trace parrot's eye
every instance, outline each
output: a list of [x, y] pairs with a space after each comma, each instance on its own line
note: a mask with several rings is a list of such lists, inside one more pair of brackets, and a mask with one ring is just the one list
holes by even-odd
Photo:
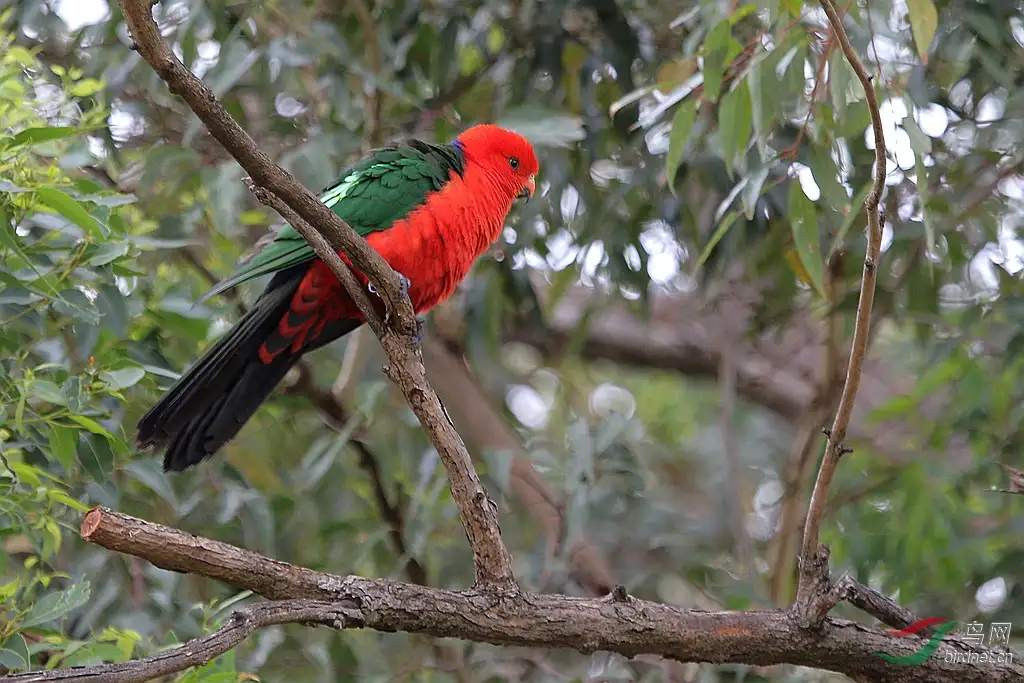
[[512, 157], [509, 159], [509, 163], [512, 169], [518, 169], [520, 164], [520, 163], [517, 157]]

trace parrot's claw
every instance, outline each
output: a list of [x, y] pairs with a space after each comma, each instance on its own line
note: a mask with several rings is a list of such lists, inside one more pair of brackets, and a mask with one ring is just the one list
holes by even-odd
[[425, 318], [416, 315], [415, 320], [415, 329], [413, 334], [413, 338], [417, 346], [421, 344], [424, 336], [426, 326], [426, 322]]
[[[408, 295], [412, 284], [410, 280], [399, 272], [395, 271], [398, 276], [400, 289], [403, 295]], [[375, 295], [379, 295], [378, 290], [371, 281], [367, 283], [367, 288], [370, 293]]]
[[[399, 281], [399, 285], [403, 296], [408, 296], [412, 284], [410, 279], [406, 277], [400, 272], [396, 271]], [[417, 317], [416, 320], [416, 328], [414, 333], [414, 337], [418, 345], [422, 337], [423, 326], [424, 324], [423, 320]], [[392, 312], [386, 304], [383, 322], [386, 326], [390, 324]], [[378, 290], [372, 283], [368, 282], [366, 287], [370, 293], [378, 296], [383, 299], [380, 295]]]

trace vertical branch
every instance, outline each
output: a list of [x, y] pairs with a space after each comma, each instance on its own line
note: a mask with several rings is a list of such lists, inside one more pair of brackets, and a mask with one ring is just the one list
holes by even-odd
[[882, 229], [879, 205], [884, 189], [886, 170], [886, 149], [879, 107], [871, 76], [853, 49], [833, 0], [819, 0], [828, 18], [847, 60], [861, 82], [869, 109], [875, 146], [874, 182], [864, 205], [867, 218], [867, 244], [849, 362], [837, 412], [830, 430], [824, 456], [811, 497], [804, 532], [796, 601], [793, 605], [805, 626], [817, 626], [838, 599], [828, 580], [828, 549], [820, 545], [820, 528], [827, 501], [828, 490], [842, 455], [850, 451], [844, 443], [859, 385], [870, 334], [871, 315], [881, 249]]

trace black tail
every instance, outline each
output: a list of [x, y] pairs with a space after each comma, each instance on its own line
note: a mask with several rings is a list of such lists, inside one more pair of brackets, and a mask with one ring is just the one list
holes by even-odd
[[338, 321], [322, 332], [315, 343], [298, 353], [282, 352], [271, 364], [263, 364], [258, 355], [259, 348], [286, 314], [292, 298], [308, 267], [303, 264], [277, 274], [248, 313], [179, 378], [157, 403], [142, 417], [137, 426], [137, 442], [140, 448], [167, 447], [163, 463], [164, 471], [181, 471], [212, 455], [235, 436], [304, 353], [320, 347], [361, 325], [357, 320]]

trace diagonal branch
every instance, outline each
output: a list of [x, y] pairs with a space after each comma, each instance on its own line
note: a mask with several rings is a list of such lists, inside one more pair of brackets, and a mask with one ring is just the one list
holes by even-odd
[[[400, 389], [431, 440], [447, 470], [451, 492], [473, 552], [477, 586], [517, 591], [509, 553], [501, 538], [496, 507], [489, 498], [473, 466], [463, 441], [443, 412], [440, 402], [427, 381], [416, 337], [419, 325], [411, 306], [405, 281], [346, 223], [284, 169], [273, 162], [220, 104], [211, 90], [176, 58], [153, 20], [151, 0], [119, 0], [135, 48], [167, 84], [170, 91], [181, 96], [206, 127], [252, 178], [250, 187], [261, 201], [279, 212], [307, 240], [344, 285], [378, 337], [390, 361], [384, 371]], [[365, 292], [338, 254], [345, 254], [379, 291], [388, 311], [382, 323]]]
[[879, 205], [885, 187], [886, 149], [879, 107], [871, 76], [853, 49], [833, 0], [819, 0], [846, 58], [863, 86], [870, 115], [875, 145], [875, 166], [873, 186], [864, 204], [867, 221], [867, 245], [848, 368], [836, 415], [829, 431], [825, 452], [810, 500], [804, 531], [797, 592], [794, 608], [806, 626], [818, 626], [839, 599], [828, 578], [828, 549], [820, 544], [820, 526], [826, 507], [828, 489], [842, 455], [849, 450], [844, 442], [852, 414], [868, 346], [872, 311], [881, 249], [882, 229]]
[[174, 674], [191, 667], [202, 666], [234, 648], [260, 628], [289, 623], [316, 624], [339, 628], [360, 627], [360, 612], [344, 604], [319, 600], [292, 600], [261, 603], [232, 612], [223, 626], [211, 633], [150, 657], [124, 662], [29, 673], [0, 678], [0, 681], [15, 683], [40, 683], [58, 681], [69, 683], [142, 683]]
[[[187, 653], [202, 646], [224, 648], [227, 639], [238, 642], [248, 634], [244, 631], [223, 635], [223, 631], [298, 620], [341, 628], [367, 628], [385, 632], [400, 631], [502, 645], [615, 652], [630, 657], [649, 653], [684, 662], [733, 662], [763, 665], [786, 663], [836, 671], [857, 680], [916, 683], [1024, 682], [1024, 666], [1006, 653], [973, 645], [954, 636], [943, 639], [934, 655], [914, 667], [894, 663], [876, 655], [908, 656], [923, 645], [919, 637], [897, 638], [854, 622], [826, 617], [819, 632], [808, 632], [788, 610], [736, 611], [686, 610], [633, 598], [620, 587], [604, 598], [489, 593], [444, 590], [385, 580], [327, 574], [285, 563], [230, 545], [98, 507], [84, 517], [81, 531], [85, 541], [140, 557], [164, 569], [207, 576], [280, 602], [277, 607], [260, 605], [244, 610], [220, 631], [172, 652]], [[1, 680], [5, 683], [68, 681], [107, 683], [148, 680], [140, 675], [120, 678], [87, 677], [102, 667], [88, 667], [25, 674]], [[967, 655], [987, 657], [988, 666], [966, 666], [962, 663]], [[149, 665], [150, 659], [123, 664], [129, 672]], [[859, 595], [871, 590], [857, 585], [844, 587]], [[876, 602], [876, 611], [889, 615], [894, 611]], [[194, 664], [179, 657], [179, 671]]]

